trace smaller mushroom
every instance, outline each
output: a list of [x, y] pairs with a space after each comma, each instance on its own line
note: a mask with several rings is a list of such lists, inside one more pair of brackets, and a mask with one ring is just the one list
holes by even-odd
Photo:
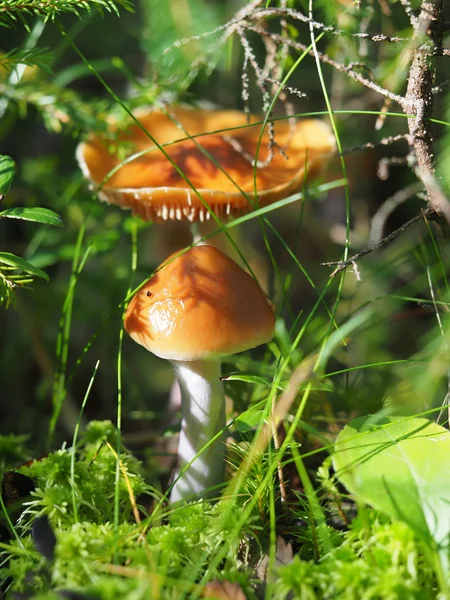
[[273, 335], [275, 320], [273, 308], [255, 280], [227, 256], [212, 246], [200, 245], [180, 254], [176, 253], [164, 262], [153, 277], [138, 291], [129, 304], [125, 318], [125, 329], [134, 340], [156, 355], [171, 361], [181, 389], [182, 399], [182, 420], [178, 453], [179, 476], [172, 490], [171, 501], [185, 500], [217, 494], [217, 489], [224, 481], [225, 466], [224, 457], [225, 406], [220, 364], [220, 357], [249, 349], [269, 341]]

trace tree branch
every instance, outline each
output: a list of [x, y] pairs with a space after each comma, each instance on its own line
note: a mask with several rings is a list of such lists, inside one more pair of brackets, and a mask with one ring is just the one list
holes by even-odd
[[442, 55], [443, 19], [443, 0], [438, 0], [435, 4], [425, 1], [421, 5], [419, 17], [414, 21], [414, 37], [417, 45], [413, 55], [403, 109], [405, 113], [416, 117], [408, 119], [410, 149], [414, 157], [416, 174], [423, 183], [426, 191], [428, 206], [440, 216], [449, 214], [448, 202], [439, 190], [439, 186], [434, 185], [434, 147], [430, 119], [433, 109], [433, 85], [436, 67], [436, 58]]
[[[402, 107], [404, 103], [404, 97], [393, 93], [371, 80], [363, 76], [351, 66], [344, 65], [334, 60], [324, 53], [316, 52], [321, 62], [328, 64], [338, 71], [342, 72], [364, 86], [397, 103]], [[308, 50], [309, 46], [293, 40], [284, 38], [276, 33], [266, 31], [260, 27], [251, 25], [246, 25], [246, 29], [250, 30], [262, 36], [268, 36], [277, 41], [301, 52], [308, 51], [309, 55], [314, 56], [313, 50]]]
[[411, 226], [423, 220], [438, 220], [437, 212], [429, 209], [413, 218], [397, 229], [393, 232], [382, 239], [377, 243], [355, 254], [347, 260], [343, 261], [330, 262], [320, 263], [324, 266], [336, 266], [336, 267], [329, 277], [334, 277], [335, 275], [351, 266], [355, 267], [356, 263], [364, 257], [373, 252], [381, 249], [391, 243], [395, 239], [404, 233]]
[[406, 13], [407, 14], [414, 29], [416, 28], [418, 20], [416, 16], [415, 15], [414, 10], [411, 4], [410, 0], [400, 0], [400, 2], [404, 8]]
[[362, 32], [354, 33], [349, 33], [345, 31], [337, 29], [332, 26], [328, 26], [323, 23], [314, 20], [300, 12], [290, 8], [274, 7], [272, 8], [266, 8], [257, 10], [250, 16], [254, 22], [266, 17], [280, 16], [289, 17], [296, 20], [309, 24], [315, 29], [327, 32], [337, 36], [348, 37], [355, 37], [377, 43], [384, 42], [396, 42], [409, 41], [405, 38], [396, 36], [388, 36], [380, 33], [372, 34]]

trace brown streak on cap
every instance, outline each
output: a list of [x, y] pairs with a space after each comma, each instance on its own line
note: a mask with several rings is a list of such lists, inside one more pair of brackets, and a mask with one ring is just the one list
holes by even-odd
[[[254, 188], [255, 182], [260, 207], [273, 202], [301, 189], [307, 172], [308, 176], [315, 172], [335, 149], [334, 138], [329, 128], [323, 121], [312, 119], [301, 120], [292, 127], [285, 120], [274, 123], [276, 146], [270, 161], [270, 140], [266, 128], [257, 154], [261, 125], [249, 125], [247, 115], [238, 111], [208, 111], [171, 107], [170, 112], [190, 135], [198, 136], [195, 140], [183, 139], [187, 135], [159, 110], [138, 114], [140, 124], [161, 144], [171, 144], [164, 147], [165, 152], [183, 173], [213, 211], [221, 217], [238, 215], [252, 210], [255, 202]], [[150, 150], [145, 154], [120, 167], [106, 182], [99, 192], [99, 199], [130, 209], [144, 220], [206, 220], [208, 212], [201, 200], [160, 149], [155, 146], [141, 128], [134, 124], [118, 138], [130, 146], [133, 153]], [[121, 163], [117, 155], [109, 153], [104, 141], [94, 135], [78, 146], [77, 157], [84, 174], [97, 187]], [[210, 132], [234, 127], [238, 129], [215, 134]], [[254, 159], [259, 158], [255, 177]], [[250, 123], [258, 120], [257, 116], [251, 116]]]

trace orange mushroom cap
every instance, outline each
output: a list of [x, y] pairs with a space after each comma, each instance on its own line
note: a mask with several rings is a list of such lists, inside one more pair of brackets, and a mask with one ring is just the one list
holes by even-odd
[[138, 291], [129, 304], [125, 318], [125, 329], [134, 340], [159, 357], [172, 360], [187, 361], [208, 359], [243, 351], [267, 342], [273, 337], [275, 321], [273, 309], [255, 280], [226, 255], [212, 246], [199, 245], [181, 254], [176, 253], [166, 260], [155, 275]]
[[[172, 107], [168, 111], [182, 125], [181, 129], [159, 109], [139, 114], [138, 118], [143, 128], [149, 132], [160, 145], [169, 144], [163, 148], [172, 161], [178, 166], [211, 209], [220, 216], [241, 214], [250, 211], [256, 205], [254, 161], [257, 157], [256, 182], [258, 205], [263, 206], [280, 199], [300, 189], [307, 173], [315, 172], [335, 148], [334, 138], [328, 124], [316, 119], [300, 120], [292, 128], [286, 120], [274, 123], [275, 146], [271, 157], [270, 140], [267, 126], [264, 132], [258, 154], [257, 149], [262, 124], [250, 125], [259, 119], [237, 111], [210, 111]], [[100, 185], [107, 178], [99, 193], [99, 199], [127, 208], [145, 220], [206, 220], [210, 215], [201, 200], [160, 149], [156, 146], [139, 126], [134, 124], [118, 138], [128, 144], [133, 154], [147, 150], [145, 154], [123, 165], [108, 178], [110, 172], [121, 164], [117, 155], [109, 153], [106, 143], [94, 134], [77, 148], [77, 159], [84, 174], [94, 185]], [[186, 133], [197, 138], [187, 139]], [[232, 130], [215, 133], [225, 129]]]

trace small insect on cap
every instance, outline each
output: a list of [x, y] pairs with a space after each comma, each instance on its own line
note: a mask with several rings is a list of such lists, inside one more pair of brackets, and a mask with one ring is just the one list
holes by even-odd
[[188, 361], [207, 359], [244, 351], [269, 341], [273, 337], [275, 321], [273, 308], [254, 279], [226, 255], [212, 246], [200, 245], [181, 254], [177, 253], [168, 258], [153, 277], [138, 291], [129, 304], [125, 318], [125, 329], [134, 340], [159, 357], [171, 360]]
[[[260, 207], [269, 204], [301, 189], [306, 177], [317, 171], [335, 149], [334, 137], [327, 124], [319, 120], [307, 119], [291, 124], [284, 120], [273, 123], [273, 146], [267, 124], [260, 141], [261, 124], [254, 124], [260, 117], [248, 115], [239, 111], [210, 111], [170, 106], [167, 111], [171, 118], [159, 110], [141, 112], [137, 115], [142, 127], [134, 124], [117, 138], [131, 154], [146, 152], [122, 166], [118, 156], [109, 152], [106, 142], [94, 135], [77, 147], [77, 159], [84, 174], [96, 187], [106, 180], [99, 193], [99, 199], [130, 209], [144, 220], [162, 221], [171, 220], [205, 221], [211, 215], [191, 186], [195, 188], [211, 209], [219, 216], [238, 215], [252, 210], [257, 202]], [[145, 130], [162, 146], [170, 159], [151, 141]], [[185, 175], [191, 185], [184, 179], [174, 165]], [[119, 167], [110, 178], [109, 172]]]

